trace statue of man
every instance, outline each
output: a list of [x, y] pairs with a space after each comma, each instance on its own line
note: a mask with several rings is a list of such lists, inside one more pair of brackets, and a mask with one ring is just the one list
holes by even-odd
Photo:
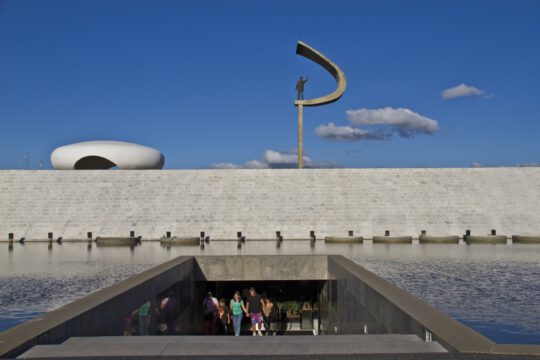
[[296, 88], [297, 92], [297, 100], [304, 100], [303, 92], [304, 90], [304, 85], [308, 80], [307, 76], [306, 78], [305, 81], [301, 75], [299, 79], [297, 82]]

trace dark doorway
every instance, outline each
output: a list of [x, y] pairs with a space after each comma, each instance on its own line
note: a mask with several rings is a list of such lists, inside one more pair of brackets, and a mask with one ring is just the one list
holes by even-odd
[[[248, 296], [250, 287], [254, 287], [257, 293], [270, 300], [276, 308], [276, 318], [271, 325], [270, 333], [274, 335], [302, 334], [311, 335], [320, 331], [320, 311], [321, 294], [324, 286], [328, 281], [324, 280], [307, 280], [303, 281], [208, 281], [199, 283], [200, 288], [204, 288], [204, 294], [209, 291], [219, 300], [223, 298], [228, 305], [235, 291], [239, 291], [244, 301]], [[249, 333], [250, 329], [249, 319], [244, 318], [242, 329], [244, 333]]]

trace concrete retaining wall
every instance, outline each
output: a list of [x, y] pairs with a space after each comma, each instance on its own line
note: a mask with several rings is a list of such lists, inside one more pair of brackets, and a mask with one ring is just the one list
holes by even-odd
[[[102, 336], [123, 335], [124, 317], [147, 301], [152, 301], [152, 309], [157, 306], [157, 296], [172, 286], [177, 286], [183, 308], [180, 320], [187, 333], [191, 331], [193, 308], [195, 300], [199, 300], [203, 295], [198, 293], [194, 285], [201, 275], [196, 270], [193, 257], [180, 257], [153, 268], [113, 285], [98, 291], [36, 318], [0, 333], [0, 358], [15, 356], [37, 344], [57, 344], [73, 336]], [[201, 307], [197, 302], [196, 307]], [[155, 327], [155, 323], [150, 326]]]
[[328, 260], [326, 256], [310, 255], [305, 255], [297, 256], [293, 255], [277, 256], [254, 256], [244, 255], [242, 256], [201, 256], [195, 258], [200, 270], [206, 281], [261, 281], [259, 280], [272, 281], [309, 280], [322, 280], [327, 279]]
[[247, 238], [275, 238], [275, 231], [281, 231], [284, 238], [309, 238], [309, 230], [315, 230], [318, 238], [326, 236], [345, 236], [350, 229], [360, 236], [383, 235], [386, 229], [394, 235], [418, 235], [424, 229], [428, 235], [462, 235], [467, 228], [477, 235], [486, 235], [492, 228], [505, 235], [540, 235], [540, 168], [473, 168], [467, 169], [363, 169], [261, 170], [73, 171], [0, 171], [0, 239], [6, 239], [9, 232], [15, 233], [15, 238], [46, 239], [48, 231], [68, 239], [84, 239], [90, 230], [94, 236], [128, 236], [131, 229], [144, 238], [159, 238], [169, 231], [175, 236], [198, 236], [201, 230], [214, 239], [236, 238], [236, 232], [241, 230]]
[[432, 337], [448, 350], [462, 352], [490, 352], [495, 343], [482, 335], [437, 310], [431, 306], [342, 256], [328, 256], [328, 263], [329, 278], [335, 279], [328, 284], [327, 295], [330, 309], [325, 314], [327, 331], [331, 332], [332, 328], [337, 327], [338, 333], [351, 334], [364, 334], [364, 325], [368, 326], [368, 333], [414, 334], [424, 339], [426, 330], [432, 333]]

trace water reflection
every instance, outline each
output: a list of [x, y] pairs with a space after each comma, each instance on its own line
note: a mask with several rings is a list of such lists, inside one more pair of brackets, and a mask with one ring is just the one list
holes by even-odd
[[118, 247], [88, 247], [86, 243], [64, 243], [49, 249], [47, 243], [28, 243], [23, 246], [16, 243], [12, 249], [8, 249], [8, 244], [0, 244], [0, 331], [27, 320], [43, 312], [51, 310], [89, 293], [180, 255], [295, 254], [341, 254], [346, 256], [498, 342], [529, 343], [540, 343], [540, 246], [530, 245], [442, 245], [328, 244], [319, 241], [311, 248], [309, 241], [284, 241], [278, 248], [275, 241], [248, 241], [239, 249], [236, 242], [210, 242], [204, 250], [199, 247], [163, 247], [157, 242], [146, 242], [134, 249]]

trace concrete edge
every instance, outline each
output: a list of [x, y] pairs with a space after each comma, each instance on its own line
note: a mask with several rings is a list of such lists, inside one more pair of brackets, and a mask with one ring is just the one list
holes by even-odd
[[[540, 236], [529, 236], [514, 235], [505, 237], [514, 244], [540, 244]], [[456, 238], [461, 239], [461, 237], [456, 235], [440, 236], [430, 236], [417, 235], [413, 236], [402, 236], [414, 240], [428, 239], [441, 240], [444, 238]], [[95, 243], [96, 237], [92, 239], [78, 238], [63, 238], [61, 243]], [[246, 236], [246, 242], [271, 241], [277, 241], [277, 238], [267, 237], [252, 237]], [[51, 243], [50, 239], [34, 239], [31, 238], [25, 239], [24, 244], [46, 243]], [[229, 238], [210, 238], [210, 242], [237, 242], [238, 238], [231, 237]], [[283, 241], [312, 241], [312, 239], [307, 237], [283, 237]], [[150, 242], [159, 242], [163, 241], [164, 237], [156, 238], [147, 238], [141, 237], [141, 243]], [[375, 238], [392, 238], [392, 236], [387, 237], [383, 236], [377, 236], [364, 235], [355, 237], [360, 237], [364, 240], [372, 241]], [[4, 243], [7, 244], [12, 243], [15, 245], [20, 244], [18, 239], [11, 241], [7, 239], [0, 239], [0, 243]], [[315, 241], [323, 241], [327, 238], [334, 238], [334, 236], [325, 236], [323, 237], [317, 237]], [[443, 242], [439, 241], [430, 242], [423, 241], [422, 243], [427, 243]], [[381, 241], [380, 243], [390, 243], [390, 241]], [[51, 242], [57, 244], [55, 239]], [[500, 242], [505, 244], [507, 242]]]
[[373, 243], [376, 244], [412, 244], [413, 237], [411, 236], [373, 236], [372, 239]]
[[418, 239], [420, 244], [459, 244], [460, 237], [458, 236], [438, 236], [420, 235]]
[[[320, 280], [328, 280], [328, 260], [327, 255], [315, 254], [291, 255], [273, 255], [269, 256], [253, 255], [194, 255], [195, 266], [206, 281], [244, 281], [247, 273], [246, 264], [250, 266], [249, 272], [251, 281], [262, 281], [266, 280], [275, 281]], [[220, 274], [216, 277], [216, 271]]]
[[363, 243], [364, 239], [364, 237], [360, 236], [351, 236], [347, 237], [343, 236], [342, 237], [336, 236], [327, 236], [324, 238], [324, 242], [329, 243]]
[[473, 235], [469, 236], [465, 236], [465, 242], [468, 244], [507, 244], [507, 236], [503, 235], [486, 235], [484, 236]]
[[487, 353], [496, 345], [495, 343], [479, 333], [464, 325], [425, 302], [408, 293], [390, 282], [378, 276], [347, 258], [341, 255], [329, 255], [328, 259], [335, 262], [357, 277], [367, 285], [407, 314], [431, 332], [444, 343], [459, 352], [466, 352]]
[[7, 356], [28, 344], [34, 345], [38, 343], [38, 339], [44, 334], [89, 311], [99, 306], [105, 302], [125, 293], [137, 286], [152, 280], [157, 276], [186, 262], [194, 261], [194, 257], [190, 256], [181, 256], [147, 270], [104, 288], [94, 292], [35, 318], [18, 325], [0, 333], [0, 358]]
[[513, 235], [512, 238], [512, 243], [521, 244], [540, 244], [540, 235], [538, 236], [529, 236]]
[[522, 344], [496, 344], [491, 348], [490, 353], [496, 354], [519, 355], [533, 355], [537, 356], [540, 355], [540, 345]]

